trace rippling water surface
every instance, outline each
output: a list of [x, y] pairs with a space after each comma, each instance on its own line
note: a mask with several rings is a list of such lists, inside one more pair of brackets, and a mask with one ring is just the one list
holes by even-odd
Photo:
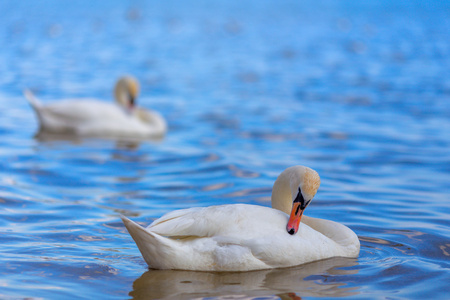
[[[179, 298], [288, 299], [341, 296], [347, 298], [421, 298], [448, 299], [450, 276], [450, 38], [450, 2], [446, 1], [244, 1], [167, 1], [5, 1], [0, 4], [0, 269], [0, 298], [107, 299]], [[118, 216], [123, 214], [145, 224], [174, 209], [230, 203], [270, 204], [271, 186], [281, 170], [299, 163], [315, 168], [322, 177], [322, 186], [306, 214], [333, 220], [351, 227], [362, 241], [359, 259], [331, 259], [293, 268], [243, 273], [216, 273], [149, 270]], [[115, 79], [125, 73], [136, 75], [142, 83], [141, 105], [156, 109], [165, 116], [171, 129], [163, 140], [130, 143], [122, 141], [33, 138], [37, 128], [36, 118], [22, 95], [23, 88], [32, 88], [45, 103], [63, 97], [92, 96], [109, 100]]]

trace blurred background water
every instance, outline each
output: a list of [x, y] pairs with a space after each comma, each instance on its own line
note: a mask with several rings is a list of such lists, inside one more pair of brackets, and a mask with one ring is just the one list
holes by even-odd
[[[450, 1], [255, 1], [2, 1], [0, 10], [0, 299], [134, 298], [287, 299], [341, 296], [347, 298], [423, 298], [444, 299], [450, 297], [450, 198], [450, 17]], [[211, 273], [149, 270], [117, 215], [124, 214], [145, 224], [174, 209], [230, 203], [269, 205], [272, 182], [282, 170], [297, 163], [314, 168], [322, 177], [322, 186], [306, 214], [339, 222], [351, 227], [362, 241], [359, 259], [337, 258], [288, 269], [241, 273]], [[38, 122], [22, 95], [23, 88], [32, 88], [45, 103], [64, 97], [96, 97], [110, 101], [115, 80], [123, 74], [132, 74], [141, 80], [140, 105], [160, 111], [170, 123], [166, 139], [139, 143], [104, 140], [41, 140], [33, 138]]]

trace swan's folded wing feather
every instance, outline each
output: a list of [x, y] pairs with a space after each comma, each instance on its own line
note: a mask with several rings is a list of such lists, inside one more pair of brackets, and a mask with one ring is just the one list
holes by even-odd
[[170, 212], [155, 221], [147, 227], [147, 229], [160, 235], [175, 238], [202, 237], [211, 236], [207, 226], [202, 226], [204, 222], [200, 214], [204, 208], [190, 208]]
[[44, 107], [46, 114], [58, 119], [76, 123], [84, 121], [88, 121], [96, 117], [100, 117], [111, 110], [112, 105], [98, 101], [94, 99], [68, 99], [53, 103]]

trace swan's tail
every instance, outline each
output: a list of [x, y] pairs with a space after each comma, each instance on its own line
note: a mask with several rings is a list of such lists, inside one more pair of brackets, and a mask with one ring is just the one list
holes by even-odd
[[41, 103], [29, 89], [25, 89], [24, 91], [24, 95], [27, 100], [35, 112], [36, 115], [39, 121], [39, 131], [42, 131], [45, 126], [45, 119], [43, 115], [45, 112], [44, 106]]
[[138, 247], [144, 259], [151, 268], [162, 269], [170, 269], [173, 267], [167, 264], [171, 261], [168, 258], [174, 251], [173, 243], [177, 243], [174, 241], [150, 231], [124, 216], [120, 216], [126, 228]]
[[35, 96], [29, 89], [25, 89], [27, 90], [24, 90], [24, 95], [32, 107], [37, 111], [39, 110], [39, 109], [42, 105], [38, 99]]

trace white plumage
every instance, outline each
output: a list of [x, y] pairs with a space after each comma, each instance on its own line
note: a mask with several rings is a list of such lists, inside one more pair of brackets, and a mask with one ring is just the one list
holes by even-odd
[[33, 108], [39, 120], [40, 127], [40, 131], [45, 133], [68, 134], [86, 137], [102, 137], [145, 138], [160, 137], [164, 135], [167, 129], [166, 123], [163, 117], [157, 112], [140, 108], [135, 106], [135, 102], [139, 89], [137, 81], [131, 77], [123, 77], [117, 83], [115, 89], [115, 95], [116, 103], [105, 102], [94, 99], [67, 99], [50, 104], [44, 105], [28, 90], [25, 91], [25, 96]]
[[[286, 267], [337, 256], [346, 257], [358, 257], [360, 244], [355, 233], [345, 226], [336, 222], [303, 216], [295, 234], [289, 234], [286, 225], [292, 221], [287, 213], [273, 208], [254, 205], [236, 204], [178, 210], [171, 212], [156, 220], [145, 229], [126, 217], [122, 217], [125, 226], [135, 241], [145, 260], [151, 268], [211, 271], [242, 271]], [[299, 193], [306, 199], [311, 200], [318, 188], [318, 174], [307, 167], [297, 166], [286, 169], [278, 178], [274, 186], [272, 197], [272, 206], [276, 207], [282, 202], [295, 203]], [[293, 198], [291, 190], [297, 193]], [[289, 193], [289, 197], [282, 197]], [[291, 214], [291, 219], [296, 217]]]

